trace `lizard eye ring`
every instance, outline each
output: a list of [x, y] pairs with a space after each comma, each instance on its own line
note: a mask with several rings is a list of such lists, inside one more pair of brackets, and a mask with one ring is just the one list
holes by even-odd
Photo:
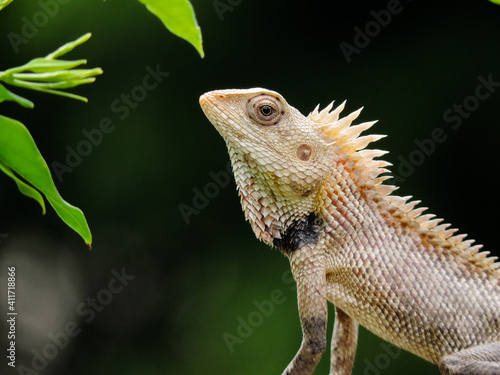
[[283, 113], [282, 103], [276, 98], [272, 96], [266, 95], [259, 95], [249, 100], [247, 107], [248, 112], [250, 117], [257, 122], [262, 125], [267, 126], [276, 125], [279, 121]]

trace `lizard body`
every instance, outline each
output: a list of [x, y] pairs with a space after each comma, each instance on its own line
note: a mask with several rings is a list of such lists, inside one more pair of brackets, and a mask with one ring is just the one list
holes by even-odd
[[356, 349], [359, 323], [382, 338], [439, 366], [442, 374], [500, 374], [500, 266], [488, 252], [477, 252], [481, 247], [441, 222], [432, 215], [423, 215], [424, 208], [414, 208], [420, 202], [390, 194], [397, 188], [385, 184], [388, 163], [378, 159], [385, 151], [366, 149], [368, 143], [381, 139], [381, 135], [360, 135], [376, 122], [351, 125], [361, 110], [339, 119], [344, 104], [331, 111], [333, 103], [321, 111], [315, 110], [307, 117], [288, 104], [280, 94], [266, 89], [257, 88], [246, 90], [225, 90], [208, 92], [200, 98], [202, 109], [226, 142], [245, 215], [258, 238], [279, 249], [288, 257], [297, 286], [298, 305], [303, 335], [302, 346], [283, 374], [312, 374], [326, 347], [327, 300], [335, 304], [336, 316], [331, 346], [331, 374], [351, 374]]

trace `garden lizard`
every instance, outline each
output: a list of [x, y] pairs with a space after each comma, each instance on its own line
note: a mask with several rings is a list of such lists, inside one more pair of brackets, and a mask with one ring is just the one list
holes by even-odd
[[397, 187], [385, 184], [389, 163], [379, 159], [386, 151], [366, 148], [369, 143], [381, 139], [382, 135], [360, 135], [376, 121], [352, 125], [362, 109], [340, 118], [345, 102], [332, 111], [333, 103], [320, 111], [318, 107], [306, 117], [290, 105], [276, 92], [260, 88], [245, 90], [224, 90], [207, 92], [199, 100], [205, 114], [226, 142], [244, 213], [258, 239], [281, 250], [288, 258], [297, 287], [298, 307], [303, 336], [299, 351], [283, 374], [312, 374], [326, 348], [327, 300], [334, 304], [336, 313], [331, 348], [331, 374], [351, 374], [357, 343], [358, 324], [362, 325], [380, 337], [439, 366], [441, 374], [500, 374], [500, 264], [465, 237], [430, 214], [422, 214], [427, 208], [414, 208], [420, 202], [391, 194]]

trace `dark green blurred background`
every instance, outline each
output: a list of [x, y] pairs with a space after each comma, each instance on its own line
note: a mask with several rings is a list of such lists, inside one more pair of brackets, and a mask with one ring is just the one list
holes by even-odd
[[[115, 127], [78, 165], [55, 182], [64, 198], [84, 210], [94, 236], [94, 250], [89, 251], [77, 234], [63, 224], [50, 207], [44, 217], [37, 203], [22, 196], [9, 178], [0, 174], [0, 262], [2, 315], [6, 310], [5, 280], [7, 266], [17, 266], [17, 363], [36, 374], [280, 374], [299, 348], [301, 333], [287, 259], [256, 240], [241, 211], [233, 179], [224, 187], [214, 187], [214, 173], [224, 180], [228, 157], [224, 142], [204, 116], [197, 101], [200, 95], [212, 89], [264, 87], [281, 92], [290, 104], [307, 114], [317, 105], [347, 99], [346, 114], [364, 105], [361, 121], [380, 119], [373, 132], [389, 135], [375, 146], [390, 151], [387, 157], [402, 178], [399, 195], [411, 195], [498, 255], [498, 158], [500, 86], [491, 86], [488, 99], [473, 99], [481, 77], [500, 83], [500, 7], [486, 1], [402, 1], [386, 27], [376, 27], [373, 14], [388, 8], [388, 1], [256, 1], [248, 0], [192, 1], [203, 33], [206, 56], [202, 61], [191, 45], [169, 33], [138, 1], [69, 0], [64, 4], [15, 52], [7, 34], [22, 34], [23, 24], [43, 8], [38, 1], [15, 1], [0, 13], [0, 69], [6, 69], [43, 55], [89, 31], [94, 36], [67, 58], [88, 58], [88, 67], [103, 67], [104, 73], [95, 83], [73, 90], [89, 98], [89, 104], [12, 88], [35, 102], [35, 110], [25, 110], [12, 103], [1, 103], [0, 113], [21, 120], [31, 131], [48, 164], [65, 161], [69, 148], [75, 150], [85, 137], [82, 132], [98, 128], [101, 120], [109, 118]], [[375, 336], [362, 330], [354, 374], [438, 374], [438, 368], [410, 354], [389, 355]], [[116, 107], [124, 95], [138, 94], [148, 67], [170, 74], [141, 101], [135, 102], [127, 115]], [[355, 27], [367, 28], [374, 36], [347, 61], [339, 45], [346, 42], [354, 47]], [[429, 138], [440, 127], [448, 139], [419, 160], [416, 142]], [[108, 284], [125, 266], [125, 274], [135, 276], [120, 292], [111, 295]], [[459, 122], [443, 116], [464, 100], [470, 109]], [[81, 332], [65, 341], [63, 332], [69, 321], [77, 324]], [[180, 204], [192, 207], [207, 205], [185, 220], [179, 209]], [[90, 297], [106, 302], [86, 314]], [[327, 374], [329, 355], [325, 355], [316, 373]], [[6, 366], [2, 354], [0, 374], [23, 373]], [[419, 164], [410, 174], [402, 165], [402, 159]], [[192, 203], [198, 190], [212, 196]], [[6, 344], [5, 321], [2, 317], [2, 353]], [[266, 304], [273, 294], [282, 293], [278, 303]], [[257, 306], [267, 306], [265, 317]], [[222, 15], [213, 5], [227, 9]], [[255, 328], [244, 327], [249, 318]]]

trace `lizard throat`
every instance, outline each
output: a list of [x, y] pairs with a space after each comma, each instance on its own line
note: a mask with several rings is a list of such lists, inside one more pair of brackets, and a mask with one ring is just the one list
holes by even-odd
[[257, 238], [272, 246], [276, 247], [284, 253], [288, 254], [307, 244], [313, 244], [317, 242], [324, 227], [324, 220], [318, 208], [323, 207], [322, 200], [322, 195], [324, 184], [321, 176], [311, 183], [304, 183], [304, 178], [288, 173], [283, 175], [274, 163], [260, 164], [249, 155], [238, 152], [229, 142], [228, 147], [236, 183], [239, 191], [243, 210]]
[[313, 212], [303, 218], [298, 219], [286, 228], [281, 234], [281, 238], [275, 238], [273, 241], [273, 245], [280, 249], [283, 253], [287, 255], [305, 245], [313, 245], [317, 243], [320, 237], [320, 232], [324, 226], [324, 218]]

